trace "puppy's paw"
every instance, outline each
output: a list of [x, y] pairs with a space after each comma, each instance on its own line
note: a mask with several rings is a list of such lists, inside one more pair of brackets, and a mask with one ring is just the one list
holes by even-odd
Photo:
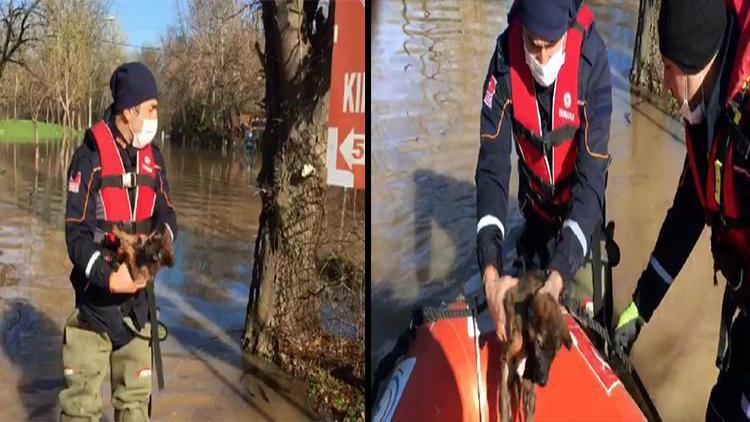
[[522, 391], [524, 410], [524, 421], [534, 422], [535, 404], [536, 395], [535, 392], [535, 384], [528, 380], [524, 378], [522, 385]]

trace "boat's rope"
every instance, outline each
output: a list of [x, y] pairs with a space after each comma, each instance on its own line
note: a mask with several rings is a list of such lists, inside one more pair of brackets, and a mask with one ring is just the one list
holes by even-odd
[[568, 297], [564, 297], [562, 303], [581, 326], [594, 332], [601, 338], [604, 343], [604, 351], [608, 358], [613, 354], [620, 361], [623, 369], [629, 373], [633, 373], [633, 367], [627, 355], [621, 348], [615, 347], [612, 343], [609, 330], [585, 312], [582, 312], [583, 308], [578, 300]]
[[653, 421], [661, 421], [661, 418], [656, 407], [647, 392], [632, 364], [627, 354], [622, 348], [617, 347], [613, 344], [609, 330], [584, 311], [579, 301], [569, 297], [563, 297], [563, 304], [577, 321], [581, 326], [594, 332], [604, 341], [604, 353], [608, 362], [612, 362], [613, 355], [619, 363], [621, 369], [625, 371], [641, 393], [641, 398], [646, 407], [649, 414], [649, 419]]
[[426, 306], [421, 308], [422, 319], [420, 323], [436, 322], [436, 321], [444, 319], [473, 317], [478, 314], [484, 311], [487, 306], [485, 301], [478, 304], [471, 303], [462, 309], [448, 309], [447, 306]]

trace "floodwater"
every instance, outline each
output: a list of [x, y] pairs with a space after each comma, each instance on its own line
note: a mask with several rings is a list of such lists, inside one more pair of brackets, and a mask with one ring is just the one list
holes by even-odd
[[[375, 3], [372, 45], [372, 104], [372, 220], [371, 359], [373, 371], [380, 358], [392, 348], [399, 333], [406, 328], [411, 307], [451, 299], [462, 292], [464, 282], [478, 272], [475, 251], [475, 187], [473, 179], [479, 147], [479, 122], [483, 83], [497, 35], [504, 29], [510, 1], [388, 1]], [[616, 221], [616, 239], [622, 249], [622, 260], [614, 270], [614, 292], [616, 310], [624, 309], [653, 248], [661, 224], [674, 195], [685, 154], [681, 125], [660, 111], [630, 96], [628, 77], [637, 22], [638, 0], [604, 1], [588, 1], [598, 20], [598, 29], [607, 44], [613, 83], [613, 105], [610, 150], [612, 157], [607, 194], [608, 218]], [[714, 364], [723, 285], [714, 287], [707, 229], [656, 313], [645, 327], [630, 356], [664, 420], [698, 420], [704, 417], [708, 396], [717, 374]], [[514, 223], [521, 221], [514, 207]]]
[[[169, 337], [162, 346], [166, 388], [154, 394], [153, 415], [154, 420], [306, 420], [314, 417], [307, 410], [305, 389], [271, 368], [242, 356], [239, 342], [242, 332], [252, 270], [252, 255], [261, 204], [253, 183], [258, 164], [252, 169], [239, 154], [192, 150], [165, 146], [163, 150], [180, 230], [176, 242], [176, 262], [173, 268], [166, 268], [157, 275], [156, 289], [160, 318], [170, 329]], [[64, 175], [69, 157], [57, 143], [41, 144], [37, 159], [33, 145], [0, 144], [0, 317], [2, 341], [0, 345], [0, 405], [4, 420], [55, 420], [58, 411], [57, 395], [62, 386], [61, 341], [64, 321], [73, 309], [74, 296], [68, 277], [71, 268], [64, 242]], [[109, 387], [105, 380], [104, 395], [106, 420], [112, 420]]]

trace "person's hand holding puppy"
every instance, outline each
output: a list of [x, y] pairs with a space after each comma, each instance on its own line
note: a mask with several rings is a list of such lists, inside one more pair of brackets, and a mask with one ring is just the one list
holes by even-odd
[[490, 315], [495, 327], [497, 337], [503, 342], [507, 340], [506, 329], [506, 315], [503, 302], [506, 292], [518, 284], [518, 279], [510, 276], [500, 276], [497, 271], [493, 266], [489, 266], [484, 270], [483, 281], [485, 294]]
[[117, 270], [111, 273], [109, 280], [109, 288], [111, 293], [125, 293], [132, 294], [145, 287], [148, 281], [140, 277], [133, 280], [126, 265], [123, 264], [119, 266]]
[[540, 289], [540, 293], [549, 293], [558, 303], [560, 300], [560, 295], [562, 291], [563, 287], [563, 281], [562, 277], [558, 271], [554, 270], [550, 270], [548, 274], [547, 280], [545, 281], [544, 286]]

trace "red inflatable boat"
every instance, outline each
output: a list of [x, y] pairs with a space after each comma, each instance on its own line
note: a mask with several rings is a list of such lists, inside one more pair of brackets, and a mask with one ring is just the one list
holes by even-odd
[[[373, 411], [373, 421], [466, 421], [489, 422], [499, 420], [499, 385], [501, 378], [501, 346], [493, 333], [480, 334], [474, 317], [445, 318], [423, 324], [417, 328], [405, 354], [397, 362]], [[553, 362], [546, 387], [537, 387], [536, 421], [642, 421], [647, 419], [621, 381], [602, 357], [579, 325], [570, 315], [565, 314], [574, 344], [570, 350], [562, 348]], [[446, 309], [458, 311], [468, 309], [463, 300], [449, 305]], [[515, 415], [515, 420], [521, 420], [521, 415]]]

